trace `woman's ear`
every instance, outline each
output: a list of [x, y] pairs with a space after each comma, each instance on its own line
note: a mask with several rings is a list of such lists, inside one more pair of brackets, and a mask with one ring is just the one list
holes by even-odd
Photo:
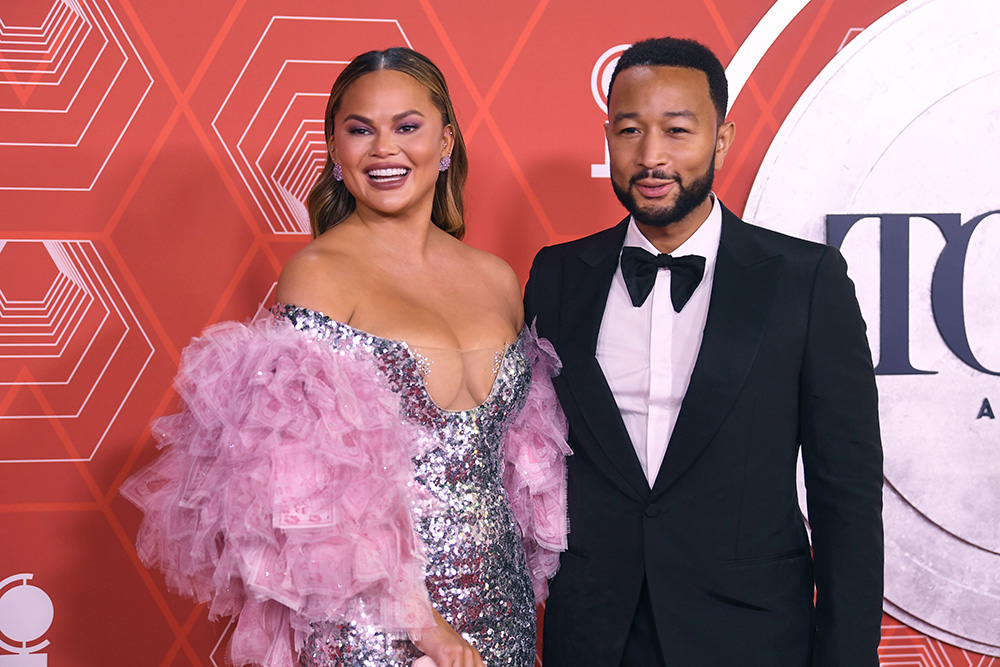
[[441, 157], [450, 156], [454, 147], [454, 131], [451, 124], [445, 126], [443, 131], [444, 139], [441, 153]]

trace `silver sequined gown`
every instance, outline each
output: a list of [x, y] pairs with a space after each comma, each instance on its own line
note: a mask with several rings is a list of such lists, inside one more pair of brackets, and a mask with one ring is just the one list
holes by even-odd
[[[344, 352], [370, 354], [391, 390], [400, 395], [401, 418], [417, 424], [432, 441], [416, 461], [416, 481], [438, 500], [414, 507], [415, 529], [424, 543], [429, 561], [425, 579], [432, 603], [439, 614], [479, 651], [488, 667], [531, 667], [535, 663], [536, 625], [534, 596], [523, 550], [502, 480], [504, 435], [524, 404], [531, 381], [531, 369], [522, 346], [523, 334], [499, 356], [495, 382], [487, 399], [473, 410], [444, 411], [431, 400], [421, 374], [421, 360], [405, 343], [383, 339], [334, 321], [308, 309], [285, 305], [277, 308], [277, 315]], [[422, 654], [406, 638], [390, 637], [366, 623], [363, 610], [351, 622], [316, 624], [300, 656], [301, 667], [407, 667]]]

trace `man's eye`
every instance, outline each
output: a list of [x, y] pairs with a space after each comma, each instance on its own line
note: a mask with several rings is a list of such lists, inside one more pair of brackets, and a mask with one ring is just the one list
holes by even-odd
[[638, 128], [632, 127], [626, 127], [626, 128], [621, 129], [620, 134], [638, 134]]

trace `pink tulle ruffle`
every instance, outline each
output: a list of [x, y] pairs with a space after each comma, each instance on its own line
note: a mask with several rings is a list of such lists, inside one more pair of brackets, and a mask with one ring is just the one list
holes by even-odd
[[293, 329], [288, 323], [268, 320], [248, 325], [227, 322], [209, 329], [185, 350], [175, 386], [186, 406], [181, 413], [157, 420], [153, 431], [165, 452], [158, 460], [126, 481], [121, 492], [145, 512], [136, 546], [145, 565], [162, 569], [172, 590], [210, 604], [210, 617], [241, 614], [231, 645], [235, 664], [252, 662], [271, 667], [291, 667], [293, 658], [288, 626], [294, 628], [298, 645], [312, 621], [349, 617], [352, 603], [360, 599], [377, 615], [375, 622], [389, 630], [411, 630], [433, 625], [425, 583], [422, 544], [412, 529], [413, 458], [419, 451], [417, 432], [401, 422], [397, 396], [379, 384], [371, 360], [354, 358]]
[[[137, 538], [137, 552], [148, 567], [161, 569], [171, 590], [209, 604], [210, 618], [239, 614], [231, 645], [233, 663], [293, 667], [295, 650], [310, 631], [309, 622], [350, 618], [353, 604], [362, 601], [376, 624], [389, 631], [411, 632], [434, 624], [424, 578], [423, 545], [413, 530], [410, 510], [421, 487], [413, 483], [413, 457], [420, 453], [420, 433], [400, 419], [398, 396], [382, 385], [370, 357], [357, 358], [294, 329], [288, 322], [267, 320], [246, 325], [229, 322], [212, 327], [185, 349], [175, 385], [185, 409], [154, 424], [154, 433], [164, 451], [159, 459], [127, 480], [120, 491], [146, 513]], [[533, 381], [523, 409], [506, 435], [504, 480], [526, 552], [536, 599], [542, 601], [566, 544], [566, 427], [550, 380], [561, 366], [550, 344], [529, 329], [524, 345], [533, 369]]]
[[565, 457], [572, 453], [567, 441], [568, 425], [558, 406], [558, 401], [551, 380], [562, 367], [552, 346], [547, 340], [538, 337], [533, 325], [525, 334], [525, 349], [532, 367], [532, 384], [522, 412], [506, 435], [504, 483], [520, 530], [536, 599], [539, 603], [547, 597], [548, 581], [558, 569], [560, 552], [566, 550], [568, 527], [566, 497], [567, 485]]

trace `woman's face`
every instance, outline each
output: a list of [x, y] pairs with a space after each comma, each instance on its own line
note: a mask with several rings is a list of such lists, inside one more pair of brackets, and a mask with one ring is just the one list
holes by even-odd
[[344, 184], [356, 200], [359, 213], [393, 217], [414, 214], [430, 218], [441, 157], [451, 154], [453, 139], [451, 127], [443, 125], [440, 114], [425, 87], [410, 75], [394, 70], [381, 70], [364, 75], [345, 92], [335, 118], [331, 150], [334, 160], [342, 165]]

